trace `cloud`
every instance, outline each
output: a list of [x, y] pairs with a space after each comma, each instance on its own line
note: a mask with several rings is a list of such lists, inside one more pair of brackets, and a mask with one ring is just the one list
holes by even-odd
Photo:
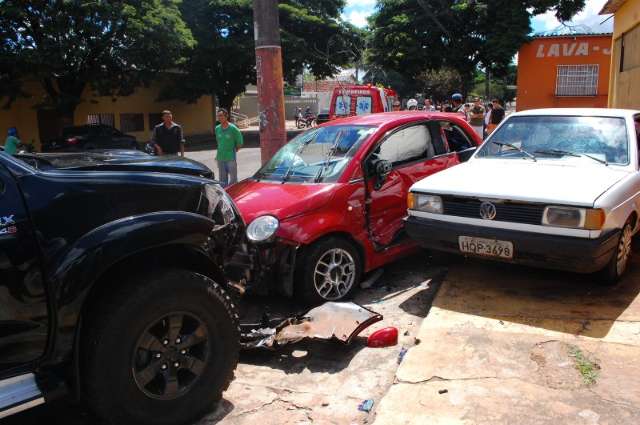
[[358, 27], [364, 27], [368, 25], [367, 19], [372, 13], [363, 12], [361, 11], [353, 10], [344, 14], [343, 17], [346, 20], [350, 22], [354, 25]]
[[376, 4], [377, 0], [347, 0], [347, 9], [352, 8], [360, 8], [358, 9], [367, 8], [373, 8]]
[[365, 27], [367, 24], [367, 19], [374, 11], [378, 0], [347, 0], [347, 4], [344, 10], [343, 17], [346, 20], [359, 27]]
[[[596, 32], [611, 32], [613, 23], [611, 19], [603, 24], [600, 23], [607, 18], [598, 14], [606, 2], [606, 0], [587, 0], [584, 9], [575, 16], [571, 21], [566, 24], [571, 25], [586, 25]], [[551, 11], [537, 16], [532, 19], [532, 26], [535, 32], [542, 32], [552, 30], [562, 25], [555, 17], [554, 11]]]

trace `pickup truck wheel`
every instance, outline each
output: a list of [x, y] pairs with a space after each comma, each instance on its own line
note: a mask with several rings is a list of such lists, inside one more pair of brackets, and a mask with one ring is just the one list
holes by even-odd
[[599, 274], [599, 282], [606, 286], [611, 286], [618, 283], [620, 279], [627, 270], [632, 251], [633, 231], [632, 223], [627, 222], [621, 232], [617, 247], [609, 263]]
[[230, 299], [219, 285], [202, 275], [182, 270], [162, 270], [149, 276], [132, 278], [116, 293], [95, 305], [83, 334], [82, 375], [87, 401], [92, 410], [108, 424], [137, 424], [172, 425], [192, 423], [209, 411], [220, 398], [232, 379], [238, 361], [239, 345], [238, 316]]
[[315, 305], [330, 301], [340, 301], [350, 297], [359, 283], [362, 273], [362, 262], [357, 249], [346, 239], [332, 237], [317, 242], [309, 247], [302, 261], [301, 278], [297, 289], [299, 298], [307, 304]]

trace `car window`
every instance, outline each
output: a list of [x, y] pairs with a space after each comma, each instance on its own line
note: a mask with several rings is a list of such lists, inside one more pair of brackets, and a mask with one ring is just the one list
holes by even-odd
[[375, 131], [375, 127], [352, 125], [334, 125], [323, 127], [318, 127], [307, 131], [297, 136], [283, 147], [255, 174], [254, 178], [262, 180], [315, 183], [326, 182], [336, 182], [364, 141], [368, 139]]
[[601, 160], [605, 160], [609, 163], [625, 165], [629, 163], [629, 147], [628, 132], [625, 119], [614, 117], [582, 116], [516, 116], [510, 118], [495, 132], [491, 136], [478, 153], [477, 158], [499, 157], [504, 158], [520, 158], [524, 156], [523, 150], [535, 155], [538, 159], [553, 160], [569, 160], [579, 158], [594, 157]]
[[377, 153], [380, 158], [391, 162], [394, 166], [414, 161], [433, 157], [435, 153], [430, 132], [427, 125], [421, 124], [402, 129], [390, 135], [377, 149]]
[[356, 113], [357, 115], [361, 115], [368, 114], [372, 112], [372, 98], [369, 96], [358, 96], [357, 98], [356, 109]]
[[350, 111], [351, 97], [347, 95], [337, 95], [335, 102], [335, 115], [348, 115]]
[[464, 130], [457, 125], [447, 121], [442, 121], [441, 124], [442, 131], [441, 133], [446, 140], [449, 147], [450, 151], [457, 152], [463, 151], [467, 149], [472, 148], [474, 145], [471, 140], [466, 134]]

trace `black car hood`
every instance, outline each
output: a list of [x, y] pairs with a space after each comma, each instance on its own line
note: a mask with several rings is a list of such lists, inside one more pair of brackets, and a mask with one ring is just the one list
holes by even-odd
[[[36, 159], [41, 159], [43, 163], [57, 169], [98, 171], [102, 170], [115, 171], [141, 171], [174, 173], [214, 178], [213, 172], [208, 167], [201, 163], [190, 159], [177, 156], [154, 156], [138, 151], [118, 151], [110, 150], [108, 151], [96, 151], [72, 153], [48, 153], [35, 155]], [[22, 159], [27, 160], [35, 157], [32, 155], [26, 155]]]

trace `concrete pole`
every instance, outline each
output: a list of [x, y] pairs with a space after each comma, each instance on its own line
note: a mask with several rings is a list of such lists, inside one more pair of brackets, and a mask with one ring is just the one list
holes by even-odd
[[283, 72], [279, 22], [278, 0], [253, 0], [254, 25], [258, 99], [258, 106], [260, 133], [261, 159], [264, 165], [286, 142]]

